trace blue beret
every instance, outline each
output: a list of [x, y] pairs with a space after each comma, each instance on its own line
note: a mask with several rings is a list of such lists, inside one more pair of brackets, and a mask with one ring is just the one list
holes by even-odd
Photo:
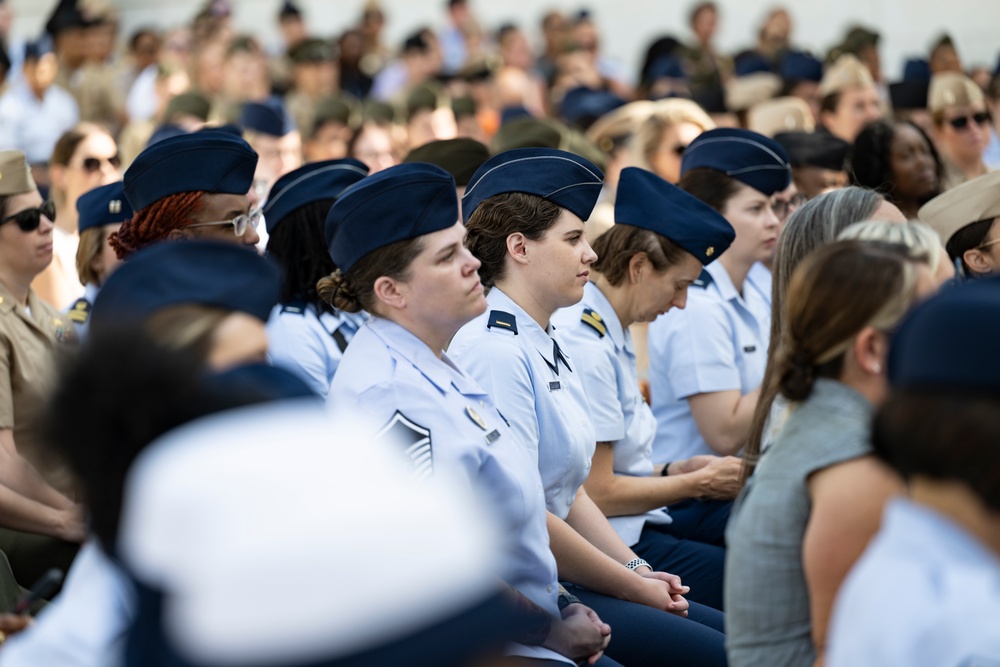
[[809, 81], [818, 82], [822, 80], [824, 71], [822, 62], [808, 53], [796, 51], [790, 51], [785, 53], [780, 62], [779, 69], [781, 77], [787, 81]]
[[277, 98], [270, 98], [263, 102], [247, 102], [242, 105], [239, 123], [244, 129], [277, 137], [281, 137], [293, 132], [296, 128], [294, 120], [281, 100]]
[[250, 188], [257, 162], [257, 154], [242, 138], [223, 131], [213, 130], [166, 138], [144, 149], [124, 174], [125, 195], [135, 212], [168, 196], [179, 193], [201, 191], [213, 193], [246, 195]]
[[76, 205], [78, 213], [78, 231], [82, 232], [88, 228], [124, 222], [133, 216], [133, 211], [124, 194], [123, 182], [119, 181], [108, 185], [101, 186], [87, 192], [79, 197]]
[[384, 170], [363, 179], [344, 193], [331, 208], [325, 223], [325, 235], [331, 257], [338, 267], [346, 273], [360, 259], [375, 250], [396, 242], [414, 238], [450, 227], [460, 220], [455, 181], [449, 173], [440, 167], [424, 163], [405, 163]]
[[138, 323], [164, 308], [184, 304], [202, 305], [247, 313], [265, 322], [278, 301], [283, 279], [281, 270], [276, 263], [259, 255], [254, 251], [232, 243], [201, 241], [160, 242], [135, 253], [110, 276], [95, 300], [92, 317], [92, 327], [97, 328], [117, 325]]
[[603, 187], [603, 173], [596, 165], [582, 157], [562, 150], [545, 148], [521, 148], [507, 151], [494, 156], [480, 167], [473, 176], [462, 199], [464, 220], [468, 221], [479, 204], [486, 199], [500, 194], [516, 192], [539, 196], [573, 213], [583, 221], [589, 218]]
[[616, 196], [615, 209], [615, 223], [629, 225], [653, 231], [667, 238], [697, 258], [704, 265], [713, 261], [728, 248], [735, 238], [735, 231], [727, 220], [712, 207], [649, 171], [634, 167], [622, 169]]
[[777, 142], [765, 136], [748, 130], [731, 128], [720, 128], [704, 132], [691, 142], [683, 154], [681, 171], [682, 175], [695, 168], [709, 168], [723, 173], [769, 196], [788, 187], [791, 180], [789, 158], [784, 148]]
[[1000, 329], [1000, 278], [988, 278], [947, 288], [914, 309], [904, 320], [893, 337], [889, 354], [888, 375], [892, 386], [903, 389], [962, 390], [993, 393], [1000, 393], [1000, 375], [990, 363], [995, 357], [997, 333]]
[[364, 178], [368, 173], [369, 169], [365, 164], [352, 158], [346, 158], [307, 164], [279, 178], [273, 186], [263, 209], [268, 233], [272, 232], [286, 216], [305, 205], [323, 199], [337, 199], [350, 186]]

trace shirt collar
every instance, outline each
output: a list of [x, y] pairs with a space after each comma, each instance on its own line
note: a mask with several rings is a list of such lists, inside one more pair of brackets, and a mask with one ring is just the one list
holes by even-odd
[[[526, 341], [540, 353], [550, 367], [558, 369], [554, 343], [558, 345], [558, 340], [555, 335], [555, 328], [550, 324], [548, 332], [542, 329], [540, 325], [523, 309], [498, 288], [494, 286], [487, 297], [488, 310], [498, 310], [510, 313], [515, 317], [517, 325], [517, 335], [524, 336]], [[559, 345], [562, 355], [566, 360], [570, 358], [565, 345]]]
[[365, 324], [384, 344], [406, 360], [443, 393], [453, 388], [466, 395], [475, 395], [484, 394], [464, 374], [457, 370], [457, 366], [442, 352], [442, 358], [438, 358], [428, 346], [408, 330], [393, 321], [379, 317], [369, 317]]
[[729, 301], [733, 299], [742, 300], [741, 296], [735, 287], [730, 276], [722, 263], [716, 260], [705, 266], [705, 270], [712, 276], [713, 282], [717, 287], [723, 299]]

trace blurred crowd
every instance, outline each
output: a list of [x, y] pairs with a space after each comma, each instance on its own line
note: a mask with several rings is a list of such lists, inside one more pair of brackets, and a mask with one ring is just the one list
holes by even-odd
[[187, 25], [119, 31], [119, 12], [109, 0], [59, 0], [35, 40], [10, 40], [11, 2], [0, 2], [0, 666], [17, 665], [616, 665], [967, 665], [1000, 662], [1000, 498], [996, 435], [1000, 387], [990, 359], [1000, 307], [1000, 70], [969, 66], [949, 35], [928, 35], [896, 82], [885, 78], [878, 32], [856, 24], [825, 54], [796, 41], [792, 9], [770, 10], [745, 51], [724, 54], [715, 44], [721, 8], [703, 1], [647, 47], [638, 72], [630, 73], [602, 50], [599, 16], [547, 11], [539, 24], [482, 25], [475, 0], [441, 0], [440, 17], [388, 45], [379, 0], [367, 0], [352, 26], [337, 36], [313, 34], [309, 15], [292, 0], [272, 8], [280, 38], [270, 44], [233, 28], [237, 2], [207, 0]]

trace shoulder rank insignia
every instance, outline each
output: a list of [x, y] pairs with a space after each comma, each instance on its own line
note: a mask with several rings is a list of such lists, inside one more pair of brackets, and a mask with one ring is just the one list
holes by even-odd
[[495, 326], [501, 329], [510, 331], [517, 336], [518, 333], [515, 316], [506, 312], [497, 310], [494, 310], [490, 312], [487, 328], [490, 329]]
[[283, 305], [280, 311], [281, 314], [287, 313], [305, 316], [306, 306], [302, 303], [293, 301]]
[[84, 298], [80, 298], [76, 300], [66, 314], [69, 319], [75, 323], [82, 324], [86, 323], [88, 319], [92, 308], [92, 304]]
[[600, 314], [590, 308], [585, 308], [582, 313], [581, 317], [581, 321], [596, 331], [602, 339], [607, 333], [607, 328]]
[[692, 286], [700, 288], [705, 289], [715, 281], [707, 270], [703, 269], [700, 274], [697, 280], [692, 283]]

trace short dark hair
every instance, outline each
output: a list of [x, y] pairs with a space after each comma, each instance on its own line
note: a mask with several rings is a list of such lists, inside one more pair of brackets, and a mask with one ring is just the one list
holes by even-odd
[[906, 478], [918, 475], [938, 480], [953, 480], [966, 484], [992, 511], [1000, 511], [1000, 458], [996, 446], [996, 435], [1000, 430], [1000, 399], [996, 396], [950, 390], [896, 390], [876, 415], [872, 437], [875, 454]]
[[684, 173], [678, 183], [678, 187], [699, 199], [721, 213], [725, 207], [728, 200], [739, 192], [741, 184], [736, 180], [719, 171], [704, 167], [696, 167]]
[[510, 192], [490, 197], [481, 202], [467, 222], [466, 247], [482, 262], [479, 272], [482, 283], [487, 286], [493, 286], [497, 280], [503, 277], [507, 251], [506, 240], [511, 234], [521, 233], [530, 240], [540, 240], [557, 221], [563, 209], [551, 201], [538, 196], [517, 192]]
[[978, 247], [985, 242], [995, 218], [991, 218], [974, 222], [961, 228], [952, 234], [944, 247], [952, 261], [960, 260], [965, 271], [969, 275], [977, 275], [966, 263], [964, 257], [965, 252]]
[[332, 310], [331, 306], [320, 298], [316, 291], [316, 284], [319, 279], [332, 273], [337, 268], [327, 249], [324, 232], [325, 218], [335, 200], [331, 198], [308, 203], [286, 215], [269, 235], [267, 253], [276, 259], [284, 268], [285, 279], [280, 299], [281, 303], [299, 301], [314, 305], [318, 311]]
[[688, 253], [668, 238], [650, 230], [623, 224], [616, 224], [594, 241], [593, 248], [598, 257], [591, 269], [602, 274], [612, 286], [621, 285], [628, 277], [629, 265], [633, 257], [640, 253], [645, 254], [654, 270], [661, 273], [681, 262]]

